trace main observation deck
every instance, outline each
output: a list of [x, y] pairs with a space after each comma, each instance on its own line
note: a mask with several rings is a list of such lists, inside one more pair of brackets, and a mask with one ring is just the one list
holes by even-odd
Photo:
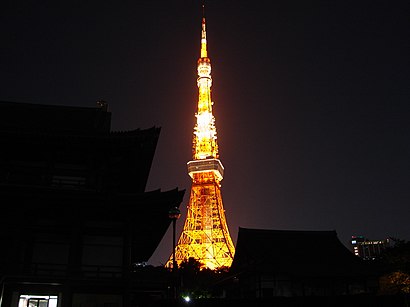
[[218, 180], [221, 181], [223, 178], [224, 172], [224, 168], [220, 160], [218, 159], [212, 158], [214, 159], [195, 160], [187, 162], [188, 169], [188, 173], [191, 178], [194, 178], [194, 174], [196, 173], [213, 172]]

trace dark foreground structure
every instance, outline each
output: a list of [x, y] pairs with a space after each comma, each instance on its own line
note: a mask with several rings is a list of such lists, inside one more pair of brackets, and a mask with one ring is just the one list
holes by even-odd
[[378, 274], [369, 263], [355, 256], [340, 242], [335, 231], [307, 231], [285, 230], [270, 230], [239, 228], [236, 253], [230, 272], [233, 274], [235, 282], [231, 290], [234, 297], [253, 298], [267, 298], [281, 296], [285, 297], [308, 296], [325, 296], [367, 294], [376, 293], [378, 286], [377, 282]]
[[[172, 300], [163, 300], [151, 306], [240, 307], [271, 307], [305, 306], [326, 307], [388, 307], [409, 306], [408, 296], [403, 293], [397, 293], [393, 295], [387, 295], [380, 292], [379, 278], [384, 273], [380, 266], [371, 261], [366, 261], [350, 252], [339, 240], [335, 231], [312, 231], [278, 230], [239, 228], [235, 257], [229, 270], [220, 276], [214, 275], [214, 284], [208, 288], [208, 294], [212, 293], [220, 296], [211, 298], [195, 293], [195, 285], [190, 288], [181, 289], [183, 296], [191, 295], [191, 299], [188, 303], [182, 299], [176, 301]], [[195, 279], [199, 280], [200, 271]], [[183, 268], [180, 274], [184, 274]]]
[[176, 301], [168, 300], [158, 301], [151, 305], [151, 307], [312, 307], [310, 306], [319, 307], [408, 307], [408, 304], [403, 296], [366, 296], [327, 296], [317, 297], [313, 296], [309, 297], [284, 297], [253, 299], [202, 299], [192, 300], [189, 302], [182, 300]]
[[290, 298], [286, 297], [282, 297], [259, 299], [199, 299], [188, 302], [181, 300], [178, 301], [166, 300], [154, 302], [150, 307], [313, 307], [395, 307], [408, 307], [408, 304], [402, 296], [343, 296], [317, 297], [311, 296], [313, 297], [296, 297]]
[[[145, 188], [160, 132], [160, 128], [119, 132], [111, 132], [111, 115], [105, 103], [100, 101], [96, 108], [69, 107], [7, 102], [0, 102], [0, 200], [2, 205], [0, 227], [0, 303], [1, 307], [34, 306], [64, 307], [69, 306], [138, 306], [140, 301], [147, 296], [147, 285], [141, 285], [141, 279], [135, 273], [152, 255], [170, 224], [168, 209], [180, 206], [185, 191], [176, 189], [163, 192], [159, 190], [146, 192]], [[163, 287], [167, 287], [167, 280], [163, 280]]]

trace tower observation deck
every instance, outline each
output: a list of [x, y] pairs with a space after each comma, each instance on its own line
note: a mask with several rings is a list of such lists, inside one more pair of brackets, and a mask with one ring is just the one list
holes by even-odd
[[[187, 163], [188, 173], [192, 180], [192, 184], [186, 220], [181, 234], [175, 249], [175, 260], [178, 265], [190, 258], [194, 258], [201, 263], [202, 268], [214, 269], [231, 266], [235, 250], [227, 224], [221, 194], [221, 183], [224, 173], [224, 168], [219, 158], [215, 120], [212, 111], [211, 88], [212, 84], [211, 71], [211, 62], [207, 50], [206, 23], [204, 15], [202, 19], [201, 42], [201, 50], [197, 68], [198, 75], [197, 84], [199, 90], [198, 101], [198, 106], [193, 136], [193, 159]], [[172, 254], [165, 266], [172, 267], [173, 263]]]

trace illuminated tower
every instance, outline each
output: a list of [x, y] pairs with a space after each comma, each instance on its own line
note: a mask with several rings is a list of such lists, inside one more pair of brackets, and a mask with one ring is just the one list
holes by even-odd
[[[198, 108], [196, 115], [196, 124], [194, 128], [193, 143], [193, 160], [187, 163], [189, 175], [192, 179], [192, 185], [186, 220], [180, 237], [176, 246], [175, 257], [178, 265], [192, 257], [202, 263], [203, 268], [216, 269], [220, 267], [230, 267], [232, 262], [235, 250], [227, 225], [221, 194], [221, 181], [223, 177], [224, 167], [219, 159], [215, 119], [212, 112], [211, 88], [212, 84], [211, 71], [211, 63], [207, 53], [206, 25], [204, 16], [202, 20], [201, 45], [201, 54], [198, 60], [198, 74], [197, 85], [199, 89]], [[172, 255], [165, 266], [172, 267]]]

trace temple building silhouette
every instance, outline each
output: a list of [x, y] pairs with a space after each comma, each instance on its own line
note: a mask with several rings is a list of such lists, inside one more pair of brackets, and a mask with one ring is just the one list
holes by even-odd
[[315, 231], [297, 230], [256, 229], [239, 227], [235, 258], [230, 269], [231, 277], [231, 296], [239, 298], [303, 297], [320, 296], [340, 296], [376, 293], [378, 286], [377, 280], [379, 273], [374, 266], [357, 257], [342, 244], [334, 230], [319, 230]]
[[154, 252], [170, 224], [167, 211], [172, 207], [179, 207], [185, 191], [177, 189], [145, 191], [148, 176], [160, 133], [159, 127], [118, 132], [111, 131], [111, 115], [105, 102], [100, 101], [96, 107], [76, 107], [8, 102], [0, 102], [0, 137], [1, 141], [0, 162], [0, 199], [2, 206], [0, 229], [0, 258], [1, 306], [58, 306], [106, 306], [133, 306], [141, 293], [132, 268], [144, 265]]

